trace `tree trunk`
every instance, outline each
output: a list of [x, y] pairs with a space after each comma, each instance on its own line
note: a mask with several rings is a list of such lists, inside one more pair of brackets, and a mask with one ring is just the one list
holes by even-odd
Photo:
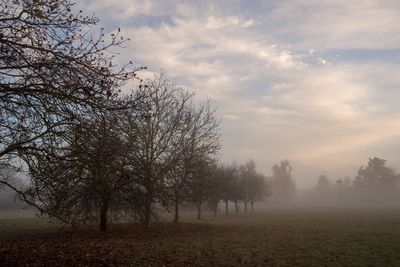
[[144, 202], [144, 214], [143, 223], [146, 228], [148, 228], [150, 224], [152, 212], [152, 205], [154, 194], [154, 190], [152, 182], [152, 175], [151, 168], [150, 166], [146, 166], [145, 173], [144, 182], [144, 186], [146, 190], [146, 192]]
[[250, 201], [251, 207], [251, 212], [254, 213], [254, 201], [252, 200]]
[[100, 231], [103, 232], [107, 231], [107, 217], [109, 206], [109, 200], [107, 199], [105, 200], [103, 200], [103, 201], [100, 213]]
[[151, 198], [148, 194], [145, 199], [144, 216], [144, 220], [143, 222], [146, 227], [148, 227], [150, 223], [151, 217], [151, 212], [152, 208], [151, 207], [152, 203]]
[[235, 211], [237, 216], [239, 212], [238, 207], [238, 202], [239, 201], [235, 200]]
[[229, 211], [228, 202], [230, 201], [226, 200], [225, 201], [225, 211], [226, 215], [229, 215]]
[[174, 223], [178, 223], [179, 219], [179, 202], [177, 199], [175, 202], [175, 210]]
[[248, 203], [246, 200], [244, 203], [245, 210], [244, 210], [247, 215], [248, 209]]
[[214, 217], [217, 217], [218, 207], [218, 203], [216, 206], [215, 204], [214, 211]]
[[198, 210], [197, 219], [200, 220], [201, 220], [201, 203], [202, 202], [198, 203]]

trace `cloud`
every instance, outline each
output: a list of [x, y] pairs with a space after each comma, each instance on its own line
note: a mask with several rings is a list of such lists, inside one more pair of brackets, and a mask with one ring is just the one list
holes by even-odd
[[252, 26], [256, 24], [254, 20], [251, 19], [245, 20], [239, 17], [235, 16], [231, 16], [224, 18], [220, 18], [212, 16], [211, 16], [207, 18], [207, 21], [205, 27], [207, 29], [213, 29], [213, 30], [225, 28], [230, 27], [236, 27], [247, 28]]
[[398, 1], [387, 1], [373, 0], [357, 2], [349, 1], [314, 0], [312, 1], [282, 1], [266, 16], [265, 20], [273, 21], [267, 24], [280, 25], [274, 32], [275, 35], [282, 36], [294, 36], [296, 39], [295, 45], [307, 49], [311, 49], [315, 47], [324, 48], [399, 48], [400, 36], [397, 25], [400, 14], [400, 5]]
[[335, 176], [351, 175], [375, 152], [384, 158], [386, 154], [394, 164], [400, 164], [400, 157], [389, 148], [400, 146], [399, 108], [400, 96], [399, 88], [400, 82], [398, 56], [400, 49], [400, 32], [398, 28], [400, 5], [398, 1], [372, 0], [359, 2], [322, 0], [300, 1], [165, 1], [143, 0], [134, 1], [118, 0], [114, 1], [100, 0], [95, 2], [85, 1], [79, 3], [89, 14], [92, 10], [111, 28], [120, 25], [125, 36], [132, 38], [125, 49], [120, 50], [122, 60], [132, 59], [138, 64], [150, 68], [142, 74], [146, 78], [163, 68], [173, 82], [195, 90], [202, 97], [211, 97], [217, 100], [218, 114], [222, 120], [222, 155], [224, 161], [255, 159], [260, 167], [268, 174], [272, 165], [284, 158], [292, 161], [297, 180], [309, 186], [322, 171]]
[[241, 118], [238, 116], [230, 114], [226, 114], [222, 116], [223, 118], [224, 119], [230, 121], [239, 121]]
[[[398, 164], [400, 158], [388, 150], [385, 157], [384, 151], [388, 148], [387, 140], [391, 141], [393, 146], [399, 146], [399, 141], [395, 139], [400, 136], [400, 112], [397, 107], [400, 100], [400, 94], [396, 89], [385, 86], [380, 88], [378, 79], [385, 80], [387, 84], [399, 84], [398, 79], [390, 72], [394, 71], [392, 64], [381, 64], [363, 68], [356, 64], [339, 64], [324, 68], [316, 66], [306, 68], [293, 72], [281, 82], [277, 82], [269, 87], [263, 97], [250, 100], [236, 99], [229, 99], [233, 107], [241, 107], [235, 111], [242, 116], [240, 123], [229, 127], [224, 143], [228, 158], [244, 161], [248, 157], [252, 157], [263, 163], [265, 172], [269, 172], [270, 166], [281, 159], [286, 158], [290, 160], [299, 168], [295, 172], [301, 182], [310, 184], [318, 174], [329, 170], [329, 174], [335, 174], [335, 168], [337, 177], [345, 175], [353, 175], [359, 166], [369, 157], [377, 154]], [[386, 144], [386, 149], [381, 148], [378, 144]], [[231, 131], [236, 132], [236, 137], [232, 137]], [[388, 73], [384, 74], [384, 69], [391, 69]], [[313, 172], [313, 176], [308, 175]]]

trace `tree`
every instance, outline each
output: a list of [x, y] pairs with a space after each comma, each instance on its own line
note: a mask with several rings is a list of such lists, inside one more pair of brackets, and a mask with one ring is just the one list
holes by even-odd
[[292, 177], [292, 168], [287, 160], [283, 160], [279, 165], [274, 165], [272, 169], [273, 176], [272, 177], [272, 185], [273, 197], [277, 204], [284, 204], [288, 202], [292, 198], [296, 191], [296, 187]]
[[[133, 175], [137, 181], [135, 188], [140, 188], [143, 201], [141, 209], [137, 210], [139, 218], [147, 225], [149, 225], [151, 218], [155, 216], [154, 209], [155, 204], [160, 204], [163, 206], [168, 206], [168, 199], [166, 182], [167, 178], [179, 161], [181, 150], [180, 145], [182, 136], [181, 131], [185, 126], [185, 119], [187, 108], [191, 101], [192, 95], [186, 91], [170, 83], [161, 76], [145, 81], [145, 85], [136, 94], [141, 100], [143, 108], [141, 114], [134, 113], [129, 115], [127, 120], [128, 124], [124, 131], [128, 141], [129, 150], [128, 155]], [[132, 205], [138, 206], [135, 203], [137, 199], [132, 199]]]
[[239, 171], [239, 167], [236, 167], [236, 170], [231, 178], [230, 196], [230, 200], [234, 203], [235, 207], [235, 214], [238, 215], [239, 213], [239, 201], [241, 201], [245, 198], [244, 193], [241, 182]]
[[34, 202], [43, 210], [50, 215], [69, 223], [78, 223], [90, 221], [99, 221], [100, 231], [106, 231], [109, 218], [110, 210], [116, 214], [124, 210], [124, 188], [132, 182], [129, 178], [126, 158], [127, 146], [120, 134], [120, 119], [116, 113], [105, 113], [101, 114], [95, 113], [86, 121], [82, 121], [78, 126], [69, 128], [69, 133], [68, 145], [64, 145], [64, 153], [55, 157], [50, 157], [44, 149], [42, 153], [24, 156], [29, 168], [31, 185], [25, 197], [30, 197], [30, 202]]
[[321, 197], [329, 197], [329, 196], [331, 193], [331, 188], [332, 190], [331, 184], [327, 176], [323, 174], [319, 176], [317, 182], [315, 189], [315, 190], [320, 196]]
[[190, 180], [189, 184], [190, 190], [190, 194], [191, 202], [196, 206], [197, 210], [197, 219], [201, 221], [202, 215], [202, 205], [207, 201], [210, 196], [210, 192], [212, 191], [213, 171], [213, 166], [215, 163], [213, 158], [208, 157], [204, 155], [199, 155], [195, 160], [195, 168], [193, 173], [193, 177]]
[[167, 189], [166, 193], [173, 205], [175, 214], [174, 218], [174, 222], [178, 222], [179, 218], [179, 206], [184, 201], [190, 201], [190, 185], [193, 179], [198, 179], [196, 172], [198, 169], [196, 166], [199, 157], [213, 157], [219, 148], [219, 139], [218, 128], [219, 124], [214, 115], [215, 111], [211, 109], [209, 101], [195, 105], [191, 100], [185, 108], [182, 126], [177, 130], [174, 146], [175, 150], [179, 151], [177, 160], [175, 164], [167, 175], [166, 180]]
[[237, 190], [235, 182], [236, 180], [237, 172], [237, 168], [236, 163], [233, 163], [233, 164], [225, 166], [224, 169], [223, 175], [221, 180], [222, 186], [221, 198], [225, 204], [225, 214], [229, 216], [229, 201], [236, 197], [232, 195], [236, 193], [236, 189]]
[[[4, 0], [0, 4], [0, 163], [22, 172], [26, 165], [21, 159], [52, 146], [52, 150], [62, 149], [66, 132], [68, 127], [79, 122], [92, 109], [117, 108], [122, 105], [118, 100], [118, 88], [127, 80], [136, 76], [135, 70], [129, 70], [127, 66], [118, 67], [114, 62], [114, 55], [107, 52], [111, 48], [120, 46], [124, 41], [118, 32], [111, 35], [106, 43], [103, 30], [96, 34], [88, 28], [99, 23], [95, 17], [87, 17], [72, 11], [72, 3], [66, 0]], [[17, 187], [5, 179], [0, 182], [18, 191], [22, 197], [23, 189]], [[113, 98], [117, 101], [107, 101]]]
[[210, 187], [208, 195], [208, 207], [213, 211], [215, 218], [218, 214], [218, 209], [220, 201], [224, 199], [225, 185], [225, 170], [223, 165], [218, 165], [214, 164], [216, 165], [211, 166], [211, 174], [212, 178], [210, 181]]
[[399, 179], [399, 178], [394, 169], [390, 168], [386, 166], [386, 160], [375, 157], [369, 159], [367, 167], [361, 166], [358, 171], [358, 175], [355, 180], [359, 185], [372, 186], [391, 187], [395, 186]]
[[242, 196], [245, 207], [245, 211], [247, 214], [247, 207], [249, 202], [251, 206], [251, 212], [254, 213], [254, 204], [256, 201], [264, 199], [264, 197], [268, 196], [271, 194], [269, 185], [267, 183], [263, 174], [257, 172], [255, 163], [253, 160], [249, 160], [248, 162], [243, 165], [241, 165], [239, 169], [240, 173], [240, 187], [242, 191]]
[[367, 166], [361, 166], [358, 171], [357, 175], [353, 181], [353, 190], [346, 190], [351, 194], [351, 198], [357, 205], [368, 206], [391, 206], [399, 201], [399, 193], [398, 182], [400, 177], [395, 170], [387, 166], [386, 165], [386, 160], [375, 157], [369, 159]]
[[338, 180], [336, 181], [336, 185], [332, 185], [327, 176], [323, 174], [322, 174], [317, 178], [317, 182], [314, 188], [309, 192], [310, 196], [310, 204], [315, 205], [331, 205], [335, 203], [335, 194], [334, 196], [335, 189], [338, 193], [339, 191], [339, 187], [342, 182], [342, 180]]

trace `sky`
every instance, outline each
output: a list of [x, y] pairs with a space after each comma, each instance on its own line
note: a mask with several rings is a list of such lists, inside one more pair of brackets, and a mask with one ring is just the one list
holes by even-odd
[[293, 168], [293, 175], [299, 188], [306, 188], [314, 185], [319, 175], [324, 174], [333, 181], [345, 176], [354, 177], [359, 167], [368, 163], [368, 158], [376, 156], [386, 159], [391, 167], [400, 170], [400, 1], [371, 0], [359, 1], [342, 0], [274, 1], [248, 1], [230, 0], [213, 1], [193, 0], [189, 1], [155, 0], [83, 0], [75, 6], [88, 14], [94, 13], [100, 20], [100, 24], [109, 34], [120, 27], [123, 35], [130, 40], [120, 52], [120, 61], [132, 61], [141, 66], [149, 68], [141, 73], [144, 78], [163, 71], [171, 82], [197, 92], [198, 97], [214, 99], [218, 117], [221, 121], [221, 161], [229, 163], [233, 161], [244, 162], [252, 158], [266, 175], [270, 175], [272, 166], [284, 159], [289, 160]]

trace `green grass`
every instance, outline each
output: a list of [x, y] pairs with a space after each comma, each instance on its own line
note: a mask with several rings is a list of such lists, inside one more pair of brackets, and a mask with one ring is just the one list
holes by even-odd
[[183, 223], [176, 225], [165, 222], [153, 224], [149, 230], [134, 224], [124, 224], [116, 225], [106, 234], [99, 234], [96, 230], [80, 229], [60, 229], [61, 225], [49, 224], [46, 220], [22, 218], [14, 220], [10, 219], [0, 219], [0, 262], [7, 265], [50, 266], [102, 266], [106, 265], [114, 266], [206, 266], [400, 266], [400, 211], [391, 210], [383, 211], [316, 209], [300, 209], [296, 210], [275, 210], [259, 211], [253, 216], [247, 215], [214, 217], [207, 215], [200, 223], [195, 218], [195, 214], [183, 214], [182, 219]]

